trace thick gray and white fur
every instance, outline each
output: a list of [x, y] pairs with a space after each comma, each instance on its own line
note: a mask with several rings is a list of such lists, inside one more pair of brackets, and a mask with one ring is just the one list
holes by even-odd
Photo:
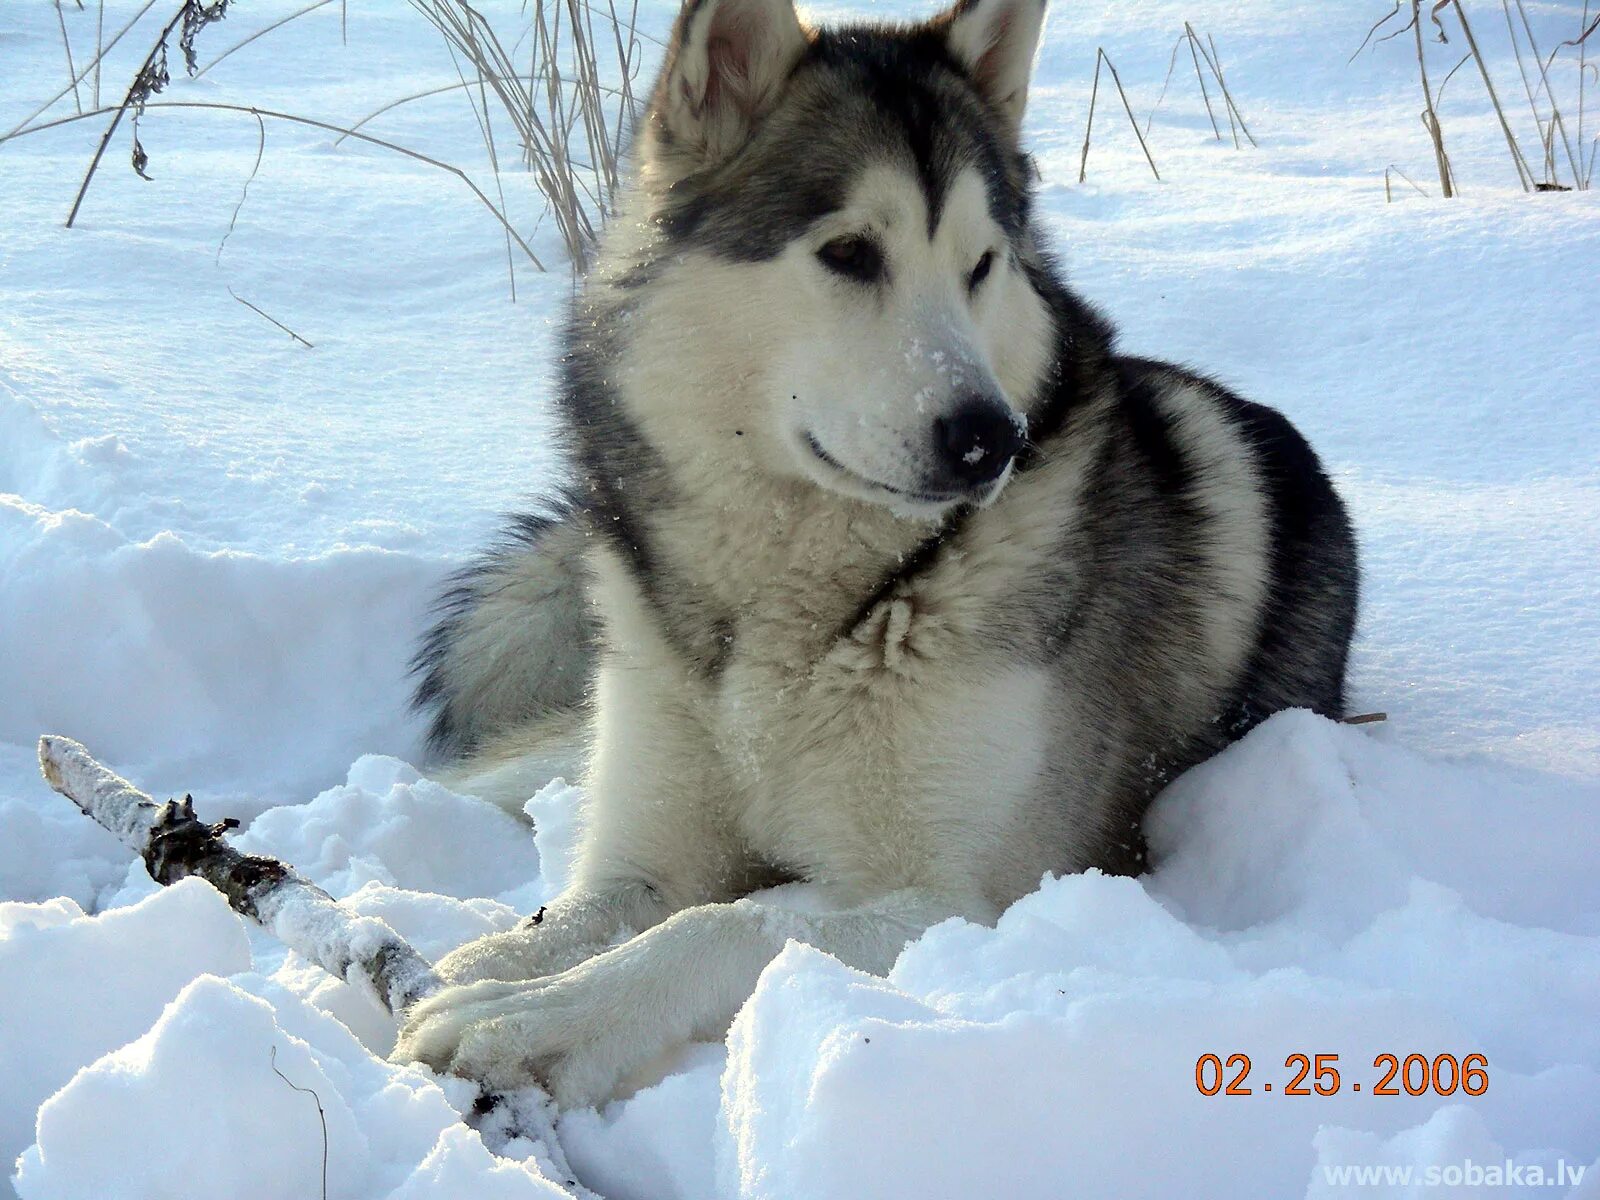
[[[507, 1088], [537, 1079], [565, 1106], [601, 1102], [682, 1041], [720, 1036], [772, 958], [793, 938], [869, 972], [886, 972], [908, 940], [947, 917], [988, 923], [1052, 872], [1142, 870], [1141, 814], [1161, 786], [1276, 710], [1300, 706], [1339, 718], [1357, 598], [1356, 548], [1346, 514], [1313, 452], [1283, 417], [1178, 367], [1117, 355], [1109, 325], [1069, 290], [1032, 215], [1032, 168], [1018, 137], [1044, 12], [1041, 0], [967, 0], [922, 26], [806, 28], [787, 0], [688, 0], [637, 139], [630, 207], [611, 224], [567, 325], [561, 401], [577, 485], [461, 579], [420, 659], [437, 742], [458, 784], [517, 805], [551, 774], [582, 775], [589, 800], [570, 889], [520, 928], [468, 944], [438, 965], [452, 985], [414, 1009], [395, 1054]], [[794, 912], [760, 892], [784, 881], [808, 881], [823, 900]]]

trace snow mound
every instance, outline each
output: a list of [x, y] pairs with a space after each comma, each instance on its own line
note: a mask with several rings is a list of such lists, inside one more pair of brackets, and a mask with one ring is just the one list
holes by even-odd
[[249, 969], [251, 954], [242, 924], [217, 891], [199, 880], [186, 880], [131, 907], [90, 917], [71, 899], [59, 899], [42, 904], [0, 903], [0, 1073], [0, 1159], [8, 1163], [33, 1139], [35, 1110], [80, 1068], [144, 1032], [183, 986], [206, 972], [225, 975]]
[[329, 789], [307, 804], [282, 806], [264, 812], [236, 842], [242, 851], [272, 856], [291, 863], [336, 897], [346, 896], [369, 882], [464, 899], [518, 891], [538, 875], [539, 858], [529, 826], [487, 803], [451, 792], [397, 759], [369, 755], [353, 764], [346, 785]]
[[[440, 1087], [420, 1071], [390, 1066], [371, 1057], [344, 1027], [259, 977], [241, 976], [230, 982], [207, 975], [186, 986], [147, 1033], [81, 1072], [39, 1111], [38, 1142], [21, 1157], [16, 1183], [23, 1200], [65, 1200], [92, 1196], [102, 1200], [170, 1194], [174, 1180], [203, 1181], [205, 1194], [272, 1200], [299, 1200], [321, 1194], [325, 1120], [328, 1197], [355, 1198], [442, 1195], [439, 1187], [464, 1170], [482, 1171], [491, 1164], [476, 1135], [460, 1125], [460, 1114]], [[511, 1197], [559, 1196], [565, 1193], [540, 1178], [532, 1165], [510, 1165], [489, 1173], [493, 1195]], [[461, 1146], [464, 1137], [477, 1142], [481, 1161]]]

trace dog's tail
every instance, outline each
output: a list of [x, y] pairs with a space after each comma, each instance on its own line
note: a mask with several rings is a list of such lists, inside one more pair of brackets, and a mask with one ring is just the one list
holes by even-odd
[[597, 630], [585, 587], [583, 556], [585, 529], [572, 502], [560, 498], [542, 512], [516, 515], [497, 545], [454, 576], [436, 608], [437, 621], [426, 636], [412, 666], [420, 679], [413, 703], [433, 714], [428, 737], [432, 757], [441, 764], [433, 773], [444, 782], [516, 810], [544, 783], [558, 774], [575, 781], [586, 758], [589, 696], [594, 668]]

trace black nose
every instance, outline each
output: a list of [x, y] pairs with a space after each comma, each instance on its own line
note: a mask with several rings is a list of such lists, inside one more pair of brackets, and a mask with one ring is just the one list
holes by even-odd
[[985, 484], [997, 478], [1024, 446], [1024, 431], [1016, 417], [1009, 409], [992, 401], [976, 401], [965, 404], [950, 416], [935, 421], [935, 445], [946, 469], [957, 481], [970, 486]]

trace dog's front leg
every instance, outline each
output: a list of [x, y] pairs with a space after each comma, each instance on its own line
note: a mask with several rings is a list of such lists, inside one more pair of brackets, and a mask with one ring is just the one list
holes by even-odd
[[558, 974], [604, 951], [620, 937], [652, 927], [668, 909], [659, 893], [644, 881], [622, 879], [603, 887], [575, 887], [511, 929], [479, 938], [444, 956], [435, 969], [450, 984], [467, 984], [482, 981], [524, 982]]
[[417, 1006], [395, 1053], [502, 1089], [542, 1081], [563, 1107], [596, 1104], [611, 1095], [621, 1081], [679, 1042], [720, 1036], [753, 989], [761, 972], [790, 939], [805, 942], [865, 971], [885, 974], [907, 942], [938, 921], [957, 914], [992, 922], [995, 914], [981, 902], [968, 902], [907, 889], [851, 910], [829, 914], [801, 914], [749, 900], [687, 908], [632, 940], [558, 976], [529, 985], [479, 984]]

